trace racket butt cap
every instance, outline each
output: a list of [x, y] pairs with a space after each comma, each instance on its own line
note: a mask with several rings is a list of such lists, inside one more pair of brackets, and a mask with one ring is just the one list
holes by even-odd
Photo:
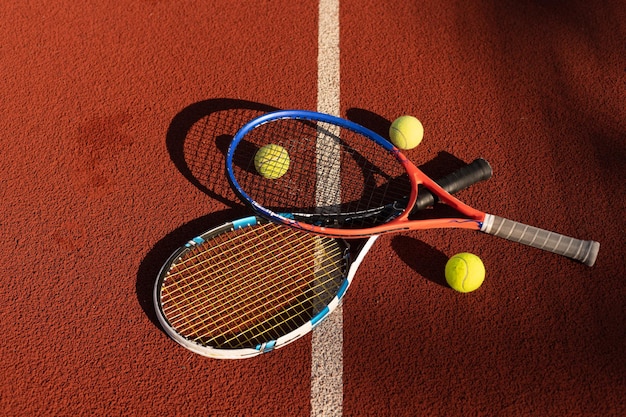
[[587, 256], [583, 262], [585, 265], [589, 266], [593, 266], [595, 263], [598, 253], [599, 253], [600, 243], [596, 241], [590, 241], [590, 245]]

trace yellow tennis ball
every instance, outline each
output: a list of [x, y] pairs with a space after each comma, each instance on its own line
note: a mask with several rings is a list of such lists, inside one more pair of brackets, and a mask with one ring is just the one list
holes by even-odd
[[274, 144], [270, 144], [264, 146], [257, 151], [254, 158], [254, 164], [257, 171], [262, 176], [269, 179], [277, 179], [283, 176], [288, 171], [290, 164], [290, 160], [288, 152], [281, 146]]
[[460, 292], [465, 293], [473, 291], [479, 288], [483, 283], [485, 276], [485, 268], [483, 263], [479, 257], [470, 253], [459, 253], [449, 259], [445, 267], [445, 276], [448, 283], [452, 288]]
[[397, 118], [391, 125], [389, 131], [389, 136], [393, 144], [400, 149], [412, 149], [419, 145], [423, 138], [424, 134], [424, 129], [422, 124], [416, 117], [405, 115]]

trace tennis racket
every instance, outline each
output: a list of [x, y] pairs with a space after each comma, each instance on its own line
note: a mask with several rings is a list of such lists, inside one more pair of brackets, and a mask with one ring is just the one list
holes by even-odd
[[[234, 359], [252, 357], [283, 346], [308, 333], [338, 306], [361, 262], [378, 237], [351, 241], [321, 236], [282, 226], [254, 216], [223, 224], [193, 239], [173, 253], [161, 269], [155, 284], [154, 299], [158, 319], [166, 333], [174, 340], [191, 351], [213, 358]], [[483, 160], [478, 160], [440, 180], [440, 185], [450, 192], [456, 192], [491, 176], [491, 167]], [[437, 199], [425, 189], [417, 198], [416, 207], [420, 209], [433, 204]]]
[[[313, 111], [274, 111], [250, 121], [235, 136], [229, 147], [226, 158], [227, 175], [234, 191], [260, 215], [274, 222], [321, 235], [345, 238], [355, 238], [401, 231], [437, 228], [459, 228], [476, 230], [568, 257], [590, 266], [594, 265], [599, 249], [599, 242], [577, 239], [486, 213], [469, 206], [451, 195], [409, 161], [397, 148], [379, 135], [353, 122]], [[257, 173], [253, 162], [257, 149], [268, 144], [281, 145], [289, 154], [289, 161], [281, 169], [287, 172], [276, 180], [267, 179]], [[420, 183], [442, 202], [453, 208], [457, 217], [418, 219], [409, 219], [409, 215], [416, 202]]]

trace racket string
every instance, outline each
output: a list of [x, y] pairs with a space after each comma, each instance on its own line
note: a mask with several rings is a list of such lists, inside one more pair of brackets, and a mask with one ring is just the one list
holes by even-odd
[[[264, 327], [268, 330], [272, 329], [275, 325], [271, 324], [271, 321], [266, 322], [260, 321], [258, 316], [264, 317], [271, 316], [273, 307], [277, 312], [275, 296], [271, 293], [278, 291], [280, 296], [280, 305], [292, 305], [289, 309], [282, 311], [282, 315], [291, 314], [290, 310], [294, 310], [295, 313], [305, 311], [316, 306], [309, 297], [305, 303], [293, 304], [301, 293], [300, 289], [296, 288], [290, 291], [284, 288], [279, 287], [274, 289], [269, 288], [271, 302], [267, 300], [264, 304], [260, 301], [256, 301], [256, 306], [252, 309], [243, 305], [240, 307], [244, 310], [238, 311], [226, 311], [225, 314], [229, 314], [229, 317], [239, 317], [239, 319], [226, 323], [221, 327], [224, 332], [232, 331], [231, 327], [236, 324], [240, 329], [242, 326], [247, 330], [239, 334], [235, 334], [232, 338], [240, 338], [246, 335], [250, 337], [255, 335], [258, 331], [258, 327]], [[227, 336], [224, 334], [216, 334], [219, 332], [215, 332], [217, 337], [222, 336]], [[318, 272], [317, 276], [321, 275]]]
[[[201, 284], [215, 289], [224, 288], [232, 291], [233, 286], [227, 287], [222, 286], [226, 278], [224, 274], [225, 269], [231, 266], [234, 258], [227, 256], [228, 251], [233, 249], [232, 242], [225, 241], [219, 244], [210, 246], [201, 250], [196, 248], [194, 252], [199, 251], [198, 254], [187, 258], [183, 261], [179, 262], [176, 266], [186, 266], [181, 270], [177, 270], [170, 274], [170, 278], [174, 278], [180, 275], [184, 275], [192, 269], [196, 271], [176, 282], [178, 283], [177, 290], [181, 291], [178, 297], [183, 298], [187, 296], [187, 291], [198, 288]], [[247, 239], [252, 231], [250, 229], [247, 234], [240, 237], [243, 239]], [[242, 259], [247, 256], [244, 252], [236, 257]], [[257, 264], [258, 268], [267, 268], [262, 264]], [[196, 261], [201, 257], [205, 257], [204, 261]], [[244, 273], [252, 273], [252, 270], [248, 270]], [[193, 267], [186, 267], [189, 263]], [[251, 269], [253, 264], [248, 264]], [[184, 287], [179, 284], [184, 282]], [[214, 262], [219, 259], [219, 262]]]
[[[328, 283], [333, 283], [337, 278], [317, 270], [315, 274], [317, 285], [308, 287], [304, 294], [312, 294], [305, 299], [301, 301], [303, 293], [299, 287], [292, 287], [288, 289], [278, 286], [269, 289], [269, 299], [265, 299], [265, 303], [258, 303], [253, 310], [245, 311], [248, 307], [241, 305], [239, 310], [228, 312], [234, 317], [239, 315], [244, 312], [247, 313], [240, 317], [248, 320], [241, 324], [246, 328], [245, 334], [252, 335], [256, 334], [256, 329], [263, 326], [265, 322], [258, 322], [258, 315], [267, 315], [273, 308], [277, 310], [275, 293], [280, 295], [280, 305], [290, 305], [291, 307], [286, 310], [282, 309], [282, 316], [292, 314], [291, 311], [302, 313], [308, 311], [316, 312], [321, 309], [315, 307], [320, 304], [325, 307], [329, 300], [324, 300], [320, 297], [325, 293], [316, 291], [317, 288], [324, 286]], [[227, 324], [226, 328], [230, 328], [232, 321]], [[249, 327], [255, 322], [259, 323], [255, 326]], [[327, 277], [323, 281], [320, 276]], [[271, 329], [273, 325], [269, 324]]]
[[[215, 317], [219, 311], [216, 306], [212, 306], [209, 302], [211, 299], [228, 297], [232, 303], [223, 310], [222, 315], [233, 318], [233, 320], [225, 323], [217, 322], [210, 323], [216, 328], [225, 327], [230, 329], [234, 321], [241, 322], [244, 318], [248, 318], [253, 321], [259, 313], [267, 312], [271, 306], [266, 302], [261, 304], [261, 300], [252, 310], [247, 304], [252, 292], [256, 293], [258, 292], [267, 294], [273, 297], [272, 302], [274, 304], [290, 303], [301, 293], [300, 288], [289, 285], [294, 283], [274, 283], [261, 281], [259, 284], [255, 283], [248, 288], [228, 287], [223, 287], [227, 290], [231, 290], [229, 294], [206, 294], [202, 297], [197, 297], [198, 301], [202, 303], [203, 307], [194, 310], [194, 315], [201, 319]], [[195, 327], [198, 323], [189, 323], [189, 326]], [[235, 275], [240, 275], [242, 271], [235, 271]], [[180, 330], [184, 331], [185, 327], [181, 325]], [[283, 271], [290, 274], [295, 271]], [[245, 321], [242, 324], [245, 328], [247, 323]], [[253, 273], [251, 271], [246, 271], [245, 274]], [[197, 330], [204, 330], [201, 327]]]
[[[355, 132], [332, 124], [296, 119], [279, 119], [268, 122], [249, 131], [237, 147], [233, 155], [233, 171], [238, 183], [251, 199], [275, 212], [285, 212], [319, 214], [330, 214], [359, 212], [392, 205], [395, 201], [406, 199], [411, 193], [411, 184], [404, 168], [394, 155], [386, 151], [373, 141]], [[252, 163], [256, 149], [271, 143], [285, 147], [290, 157], [290, 164], [286, 174], [279, 179], [271, 180], [264, 178], [256, 172]], [[384, 223], [387, 217], [368, 216], [363, 220], [369, 223]], [[349, 227], [362, 227], [358, 222]]]
[[[246, 330], [240, 334], [237, 334], [224, 342], [228, 343], [234, 340], [242, 341], [242, 337], [246, 341], [250, 340], [260, 333], [266, 332], [270, 330], [279, 329], [274, 335], [275, 339], [286, 333], [282, 330], [282, 326], [287, 322], [292, 322], [297, 316], [306, 319], [301, 321], [300, 325], [309, 320], [318, 312], [331, 301], [321, 297], [326, 294], [329, 289], [326, 283], [334, 283], [331, 288], [336, 289], [335, 279], [320, 282], [317, 286], [311, 288], [306, 292], [312, 292], [314, 295], [302, 301], [298, 301], [302, 297], [302, 293], [293, 292], [291, 298], [285, 301], [290, 307], [278, 311], [277, 315], [266, 321], [260, 322], [250, 327], [246, 326]], [[263, 305], [257, 306], [257, 312], [267, 312], [269, 306], [275, 302], [269, 300]], [[245, 325], [259, 321], [257, 320], [251, 320]], [[320, 288], [322, 291], [315, 291]], [[226, 336], [225, 333], [219, 336]], [[314, 313], [308, 313], [310, 311]]]
[[[236, 307], [230, 306], [226, 306], [226, 309], [225, 307], [224, 311], [228, 311], [230, 315], [230, 309], [234, 308]], [[202, 312], [196, 312], [198, 313], [194, 313], [197, 314], [206, 314]], [[200, 300], [203, 302], [204, 302], [204, 300]], [[208, 317], [210, 317], [209, 315]], [[235, 296], [236, 298], [236, 295]]]
[[[185, 297], [185, 290], [196, 287], [200, 281], [205, 284], [215, 284], [215, 279], [221, 281], [224, 275], [220, 275], [223, 271], [225, 266], [230, 266], [234, 255], [227, 255], [234, 250], [231, 241], [226, 240], [216, 244], [217, 239], [214, 239], [211, 246], [199, 250], [197, 247], [192, 250], [195, 255], [187, 257], [176, 265], [176, 271], [170, 273], [170, 278], [174, 278], [180, 275], [190, 280], [180, 281], [185, 283], [184, 287], [177, 287], [181, 292], [180, 297]], [[247, 256], [244, 248], [238, 249], [243, 252], [235, 255], [238, 257]], [[213, 271], [214, 281], [209, 281], [207, 273]], [[194, 277], [198, 279], [193, 280]]]
[[[236, 304], [229, 309], [222, 309], [220, 312], [220, 308], [225, 303], [221, 303], [213, 308], [205, 307], [201, 308], [201, 311], [194, 314], [204, 321], [200, 328], [198, 324], [188, 319], [182, 326], [179, 330], [183, 333], [195, 332], [197, 333], [194, 337], [198, 337], [198, 333], [201, 335], [210, 328], [211, 338], [220, 337], [225, 337], [229, 333], [234, 334], [233, 338], [241, 337], [236, 330], [234, 326], [239, 326], [239, 328], [248, 327], [243, 335], [247, 337], [246, 340], [254, 338], [260, 326], [264, 326], [262, 321], [255, 325], [254, 322], [268, 315], [267, 311], [272, 305], [259, 303], [258, 299], [254, 302], [258, 303], [251, 313], [265, 313], [263, 314], [248, 314], [249, 318], [241, 318], [241, 311], [247, 310], [236, 310], [240, 307], [250, 309], [250, 301], [246, 299], [251, 297], [258, 298], [259, 284], [260, 276], [258, 277], [249, 270], [234, 271], [238, 275], [244, 275], [253, 277], [247, 288], [243, 287], [240, 289], [232, 289], [235, 287], [223, 287], [232, 290], [229, 294], [218, 293], [217, 295], [211, 297], [210, 293], [206, 294], [199, 293], [197, 288], [193, 288], [191, 292], [196, 299], [204, 306], [213, 304], [209, 300], [215, 300], [224, 297], [230, 302]], [[174, 311], [182, 306], [183, 310], [180, 312], [183, 316], [191, 310], [185, 308], [186, 300], [175, 299], [177, 290], [180, 293], [189, 293], [189, 287], [192, 287], [200, 282], [195, 272], [191, 282], [197, 281], [194, 285], [189, 282], [182, 284], [178, 281], [173, 290], [168, 292], [173, 296], [169, 301], [167, 295], [163, 295], [165, 308], [168, 313], [168, 318], [178, 324], [178, 322], [169, 316], [170, 312], [174, 316]], [[333, 280], [337, 281], [337, 277], [343, 274], [336, 272], [337, 266], [331, 263], [332, 268], [327, 271], [317, 268], [317, 271], [307, 272], [308, 275], [315, 275], [312, 277], [320, 282], [316, 285], [308, 285], [312, 288], [307, 291], [318, 291], [319, 286], [324, 286]], [[272, 299], [278, 295], [284, 298], [287, 297], [284, 302], [292, 304], [297, 297], [293, 296], [290, 298], [284, 294], [289, 288], [283, 285], [277, 284], [272, 288], [270, 283], [265, 290], [269, 291], [268, 299]], [[287, 310], [283, 311], [282, 316], [289, 316], [292, 320], [293, 313], [289, 310], [304, 310], [310, 308], [315, 308], [315, 303], [310, 300], [301, 301]], [[175, 277], [183, 271], [188, 271], [192, 268], [185, 264], [187, 260], [179, 265], [183, 265], [179, 272], [173, 266], [173, 271], [168, 278], [171, 284]], [[213, 321], [213, 323], [209, 323], [206, 318], [215, 316], [220, 317], [231, 316], [240, 318], [225, 322]], [[310, 256], [311, 241], [311, 236], [307, 236], [300, 245], [308, 249], [308, 256]], [[275, 324], [270, 325], [263, 331], [268, 331], [281, 324], [283, 320], [279, 318]], [[284, 242], [279, 241], [272, 250], [280, 250], [281, 246]], [[335, 250], [336, 254], [331, 255], [337, 258], [342, 258], [343, 254], [339, 251]], [[293, 294], [300, 295], [300, 292], [294, 292], [294, 290], [301, 291], [297, 286], [290, 289]], [[217, 286], [218, 289], [222, 287], [215, 278], [213, 280], [213, 287]], [[291, 275], [292, 271], [283, 269], [281, 272], [284, 275]], [[289, 264], [294, 270], [298, 268], [298, 263], [294, 262]], [[190, 259], [197, 261], [199, 254], [193, 254]], [[283, 235], [290, 236], [290, 234], [286, 232], [285, 228], [280, 228]], [[264, 231], [266, 234], [271, 232], [275, 227], [269, 226], [269, 230]], [[221, 331], [216, 333], [212, 326], [218, 326]], [[329, 278], [322, 280], [321, 277], [323, 274]], [[231, 339], [227, 339], [224, 343], [231, 343]], [[270, 270], [267, 274], [273, 274], [275, 271]], [[206, 257], [210, 259], [212, 255], [210, 254]], [[316, 259], [320, 254], [315, 254]], [[205, 289], [210, 286], [204, 285]], [[311, 282], [310, 276], [307, 280]], [[245, 239], [250, 238], [247, 235]], [[252, 256], [252, 251], [251, 254], [246, 256]], [[176, 307], [179, 303], [181, 306]], [[258, 246], [255, 250], [259, 250]], [[305, 307], [304, 303], [308, 303]], [[260, 235], [263, 240], [263, 235]], [[170, 300], [172, 305], [169, 305]], [[338, 262], [332, 261], [336, 264]], [[243, 324], [240, 322], [244, 320]], [[327, 249], [322, 250], [327, 251]]]
[[[233, 247], [233, 241], [227, 240], [214, 245], [215, 239], [210, 247], [202, 250], [195, 248], [193, 252], [198, 254], [197, 255], [186, 257], [184, 262], [180, 261], [176, 264], [177, 269], [176, 272], [170, 273], [170, 277], [175, 277], [178, 275], [184, 275], [188, 278], [196, 277], [198, 281], [190, 280], [185, 282], [185, 287], [177, 287], [182, 292], [181, 297], [184, 297], [186, 288], [195, 288], [200, 280], [205, 284], [216, 284], [215, 280], [222, 282], [224, 267], [230, 266], [233, 259], [242, 258], [251, 256], [256, 248], [252, 247], [247, 251], [243, 248]], [[254, 237], [267, 240], [267, 237], [272, 233], [272, 228], [265, 229], [266, 233], [260, 234], [253, 230], [249, 230], [246, 235], [242, 235], [241, 238], [251, 238], [250, 234], [254, 232]], [[288, 238], [293, 236], [288, 229], [280, 228], [279, 233], [287, 236], [281, 241], [272, 238], [272, 242], [273, 246], [278, 246]], [[266, 266], [262, 264], [256, 264], [248, 263], [250, 269], [243, 272], [248, 273], [255, 272], [251, 269], [256, 269]], [[210, 270], [214, 271], [214, 281], [207, 281], [207, 273]], [[232, 252], [232, 256], [222, 256], [222, 254]], [[177, 267], [186, 265], [182, 270]], [[265, 262], [272, 262], [266, 258]], [[201, 257], [205, 260], [198, 261]], [[189, 273], [192, 269], [196, 272]], [[218, 262], [214, 262], [218, 259], [222, 259]]]

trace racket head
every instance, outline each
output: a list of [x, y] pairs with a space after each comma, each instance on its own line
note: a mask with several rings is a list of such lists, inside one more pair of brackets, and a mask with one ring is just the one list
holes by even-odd
[[[332, 236], [359, 237], [369, 236], [381, 231], [375, 228], [394, 219], [405, 219], [415, 204], [420, 177], [412, 173], [416, 167], [390, 142], [370, 130], [348, 120], [321, 113], [299, 110], [284, 110], [266, 114], [249, 122], [238, 131], [229, 147], [226, 158], [226, 170], [229, 181], [236, 194], [260, 215], [275, 222], [316, 233]], [[285, 174], [277, 179], [268, 179], [256, 172], [254, 160], [257, 151], [268, 143], [282, 146], [289, 154], [289, 164]], [[349, 229], [360, 229], [352, 234]]]
[[173, 253], [163, 266], [155, 283], [154, 300], [158, 320], [167, 334], [174, 340], [191, 351], [207, 357], [226, 359], [248, 358], [285, 346], [308, 333], [339, 305], [354, 275], [349, 244], [345, 241], [311, 234], [274, 224], [254, 216], [230, 222], [210, 230], [193, 239]]

